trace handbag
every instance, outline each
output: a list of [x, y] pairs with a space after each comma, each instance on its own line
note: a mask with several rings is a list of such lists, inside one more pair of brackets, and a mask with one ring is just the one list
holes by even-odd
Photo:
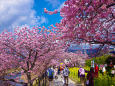
[[89, 80], [87, 80], [86, 83], [86, 85], [89, 85]]

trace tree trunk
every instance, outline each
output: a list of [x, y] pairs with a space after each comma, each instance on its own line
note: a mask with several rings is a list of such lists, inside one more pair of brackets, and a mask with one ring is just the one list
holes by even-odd
[[32, 86], [31, 77], [31, 76], [30, 72], [28, 72], [26, 73], [28, 81], [28, 86]]
[[41, 82], [40, 84], [40, 78], [38, 78], [38, 86], [40, 86]]
[[46, 73], [45, 75], [45, 86], [46, 86]]

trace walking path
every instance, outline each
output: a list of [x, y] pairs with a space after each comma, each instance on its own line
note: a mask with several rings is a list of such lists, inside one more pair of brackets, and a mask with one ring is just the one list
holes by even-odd
[[[58, 75], [58, 79], [54, 79], [54, 86], [63, 86], [64, 82], [64, 80], [62, 76], [60, 75]], [[81, 85], [76, 85], [76, 83], [70, 79], [69, 78], [68, 86], [83, 86]]]

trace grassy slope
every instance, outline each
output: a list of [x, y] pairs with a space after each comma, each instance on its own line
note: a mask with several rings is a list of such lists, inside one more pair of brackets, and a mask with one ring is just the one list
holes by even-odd
[[[78, 78], [78, 72], [79, 68], [77, 67], [72, 67], [74, 68], [69, 68], [70, 72], [69, 77], [74, 81], [77, 83], [80, 83], [80, 78]], [[89, 67], [85, 67], [86, 70], [89, 70]], [[87, 73], [84, 74], [87, 75]]]
[[[99, 77], [94, 79], [94, 82], [95, 86], [115, 86], [115, 77], [112, 78], [112, 81], [111, 78], [112, 77], [107, 77], [106, 73], [105, 75], [103, 75], [99, 73]], [[80, 83], [80, 79], [78, 77], [78, 69], [80, 68], [75, 67], [73, 68], [68, 69], [70, 70], [70, 74], [69, 77], [74, 81], [77, 83]], [[84, 67], [84, 69], [89, 70], [91, 68], [87, 67]], [[87, 75], [87, 74], [86, 73], [86, 75]]]

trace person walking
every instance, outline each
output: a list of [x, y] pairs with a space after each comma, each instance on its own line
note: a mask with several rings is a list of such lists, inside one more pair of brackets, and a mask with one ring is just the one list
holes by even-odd
[[80, 82], [81, 82], [83, 86], [85, 85], [85, 69], [81, 67], [80, 68], [78, 71], [78, 77], [80, 77]]
[[54, 72], [53, 67], [50, 67], [49, 69], [48, 67], [47, 74], [49, 81], [49, 86], [53, 86], [53, 84]]
[[70, 72], [68, 68], [68, 66], [65, 66], [64, 70], [63, 71], [64, 82], [64, 86], [68, 86], [68, 77]]
[[58, 66], [58, 75], [60, 75], [60, 66]]
[[56, 65], [54, 68], [54, 78], [57, 79], [58, 78], [57, 73], [58, 75], [58, 69]]
[[91, 66], [90, 70], [87, 75], [87, 82], [86, 86], [94, 86], [94, 75], [95, 77], [94, 72], [94, 68], [92, 67]]
[[98, 73], [99, 69], [96, 63], [95, 65], [95, 77], [97, 78], [98, 77]]
[[106, 70], [105, 66], [103, 66], [102, 71], [102, 75], [105, 75]]

